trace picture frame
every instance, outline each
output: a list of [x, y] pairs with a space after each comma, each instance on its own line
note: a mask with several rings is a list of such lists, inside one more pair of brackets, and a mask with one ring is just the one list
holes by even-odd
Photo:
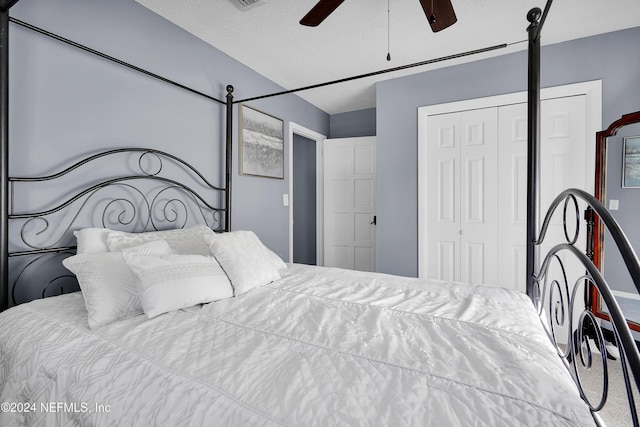
[[640, 136], [624, 137], [623, 160], [623, 167], [622, 188], [640, 188]]
[[279, 179], [284, 179], [284, 123], [282, 119], [241, 103], [239, 111], [239, 119], [240, 129], [239, 133], [240, 161], [240, 174]]

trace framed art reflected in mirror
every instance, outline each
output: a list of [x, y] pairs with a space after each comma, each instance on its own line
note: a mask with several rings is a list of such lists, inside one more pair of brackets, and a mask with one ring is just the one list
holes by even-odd
[[640, 188], [640, 136], [635, 136], [633, 137], [628, 137], [624, 138], [623, 165], [623, 179], [622, 184], [623, 188]]

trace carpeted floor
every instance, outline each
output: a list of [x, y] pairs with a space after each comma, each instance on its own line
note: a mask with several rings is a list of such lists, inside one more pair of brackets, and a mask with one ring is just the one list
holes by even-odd
[[[609, 390], [607, 399], [604, 409], [598, 413], [607, 427], [624, 427], [633, 425], [630, 415], [630, 411], [625, 388], [620, 360], [609, 360], [607, 366], [609, 381]], [[602, 359], [600, 355], [595, 353], [591, 369], [587, 370], [581, 367], [579, 372], [585, 394], [590, 398], [591, 402], [596, 406], [599, 401], [602, 394], [603, 382], [603, 374]], [[637, 408], [640, 412], [640, 408], [637, 401], [640, 397], [637, 389], [634, 384], [633, 389]]]

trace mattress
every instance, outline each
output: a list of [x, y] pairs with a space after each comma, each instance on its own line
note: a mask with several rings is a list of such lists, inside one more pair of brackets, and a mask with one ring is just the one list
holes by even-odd
[[293, 264], [281, 272], [282, 279], [236, 297], [167, 313], [151, 319], [139, 315], [90, 331], [83, 297], [79, 292], [35, 301], [0, 312], [0, 402], [4, 402], [0, 425], [129, 426], [155, 425], [186, 426], [270, 426], [274, 425], [313, 426], [347, 425], [360, 426], [572, 426], [595, 425], [589, 411], [542, 328], [533, 306], [525, 295], [500, 288], [433, 281]]

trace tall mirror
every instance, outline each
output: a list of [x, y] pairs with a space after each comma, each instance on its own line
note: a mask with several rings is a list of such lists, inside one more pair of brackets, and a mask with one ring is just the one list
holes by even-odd
[[[596, 133], [595, 197], [606, 207], [611, 211], [626, 208], [627, 216], [635, 214], [637, 222], [637, 207], [629, 206], [629, 200], [635, 200], [640, 201], [640, 149], [636, 145], [640, 147], [640, 110], [623, 116], [614, 122], [606, 129]], [[617, 279], [618, 269], [616, 265], [617, 259], [607, 256], [607, 265], [605, 269], [605, 242], [607, 238], [604, 225], [595, 217], [593, 221], [593, 235], [591, 252], [595, 266], [603, 273], [614, 290], [619, 290], [617, 299], [632, 329], [640, 332], [640, 300], [625, 297], [624, 289], [626, 278]], [[595, 315], [606, 320], [610, 320], [608, 314], [595, 287], [592, 287], [590, 297], [592, 309]], [[623, 229], [628, 230], [638, 229], [638, 225], [630, 227], [621, 224]], [[607, 194], [607, 184], [610, 188], [615, 188], [616, 194]], [[638, 250], [638, 245], [634, 243], [634, 236], [627, 236], [634, 247]], [[621, 219], [624, 219], [623, 211], [620, 211]], [[613, 143], [617, 151], [611, 150]], [[636, 182], [636, 173], [638, 177]]]

